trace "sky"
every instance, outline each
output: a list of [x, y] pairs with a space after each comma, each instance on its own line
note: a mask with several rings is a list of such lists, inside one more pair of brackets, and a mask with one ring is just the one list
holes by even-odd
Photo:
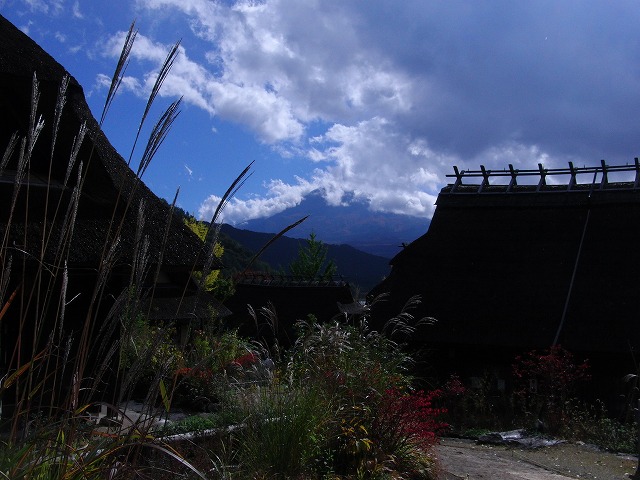
[[[598, 165], [603, 158], [611, 165], [630, 164], [640, 153], [640, 4], [634, 1], [551, 1], [307, 0], [0, 0], [0, 13], [35, 40], [80, 82], [94, 115], [99, 118], [126, 31], [134, 19], [138, 33], [124, 81], [104, 125], [105, 133], [124, 158], [128, 158], [149, 90], [170, 47], [180, 40], [179, 54], [150, 116], [157, 119], [169, 103], [182, 96], [181, 114], [142, 180], [158, 195], [171, 201], [180, 186], [179, 207], [208, 220], [230, 183], [252, 161], [252, 175], [225, 210], [224, 218], [229, 224], [272, 215], [297, 204], [311, 191], [320, 190], [329, 205], [340, 205], [352, 199], [369, 201], [369, 209], [431, 218], [439, 190], [449, 182], [455, 164], [461, 169], [537, 168], [538, 162], [549, 168]], [[143, 153], [139, 146], [132, 158]]]

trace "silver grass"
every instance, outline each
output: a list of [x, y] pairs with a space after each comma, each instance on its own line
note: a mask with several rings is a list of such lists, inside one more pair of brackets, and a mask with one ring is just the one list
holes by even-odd
[[8, 286], [9, 279], [11, 274], [12, 262], [12, 255], [10, 255], [6, 261], [2, 266], [2, 272], [0, 276], [0, 306], [3, 306], [4, 300]]
[[144, 231], [146, 220], [145, 212], [146, 204], [144, 200], [141, 200], [139, 206], [134, 243], [133, 262], [130, 283], [132, 283], [138, 288], [142, 286], [146, 273], [149, 256], [149, 240], [148, 236], [144, 235]]
[[140, 250], [138, 254], [136, 269], [136, 286], [142, 286], [145, 278], [148, 272], [148, 268], [150, 256], [150, 240], [148, 234], [143, 237], [140, 247], [139, 246]]
[[81, 178], [83, 170], [83, 162], [80, 162], [78, 170], [78, 180], [72, 191], [71, 198], [67, 207], [67, 211], [61, 225], [60, 232], [56, 254], [57, 255], [61, 252], [63, 247], [66, 246], [70, 248], [75, 226], [79, 203], [81, 197], [80, 186]]
[[248, 264], [245, 268], [244, 272], [248, 271], [251, 266], [260, 256], [267, 249], [276, 241], [285, 234], [292, 229], [304, 222], [309, 216], [309, 214], [290, 225], [286, 227], [269, 240], [250, 260]]
[[108, 111], [121, 83], [127, 68], [129, 60], [129, 56], [138, 32], [135, 29], [135, 19], [131, 25], [128, 32], [115, 70], [111, 82], [110, 86], [100, 119], [100, 126], [102, 126]]
[[177, 56], [180, 43], [179, 40], [170, 50], [165, 60], [162, 65], [154, 83], [138, 127], [135, 139], [129, 157], [128, 164], [130, 164], [131, 160], [144, 124], [151, 108], [164, 82], [174, 63]]
[[17, 132], [14, 132], [10, 138], [8, 143], [5, 149], [2, 159], [0, 159], [0, 176], [5, 168], [14, 151], [16, 146], [17, 146], [19, 137]]
[[87, 131], [86, 121], [81, 124], [79, 129], [78, 134], [74, 137], [71, 154], [69, 160], [66, 171], [63, 185], [66, 186], [80, 149]]
[[62, 275], [62, 283], [61, 294], [60, 309], [58, 331], [58, 338], [61, 339], [64, 327], [64, 322], [67, 303], [68, 277], [68, 266], [65, 260]]
[[[20, 151], [14, 183], [14, 187], [13, 191], [12, 202], [9, 215], [8, 225], [11, 225], [11, 222], [17, 199], [19, 192], [23, 182], [27, 162], [26, 145], [27, 141], [24, 137], [21, 142], [21, 146]], [[8, 228], [6, 234], [8, 232]]]
[[51, 153], [51, 158], [53, 159], [54, 152], [57, 139], [58, 132], [63, 110], [67, 99], [66, 94], [70, 79], [69, 75], [65, 73], [60, 84], [54, 112], [54, 119], [52, 136]]
[[175, 101], [167, 108], [153, 128], [138, 167], [136, 174], [138, 178], [142, 178], [151, 161], [164, 141], [171, 128], [174, 121], [180, 113], [179, 108], [183, 97]]
[[[117, 258], [120, 245], [120, 237], [114, 238], [109, 247], [106, 254], [101, 262], [98, 274], [98, 279], [94, 293], [94, 297], [97, 296], [98, 293], [106, 284], [108, 277]], [[95, 298], [92, 301], [95, 301]]]
[[68, 235], [69, 243], [70, 245], [72, 239], [80, 200], [81, 196], [81, 181], [83, 170], [83, 162], [80, 162], [78, 169], [78, 177], [76, 185], [73, 192], [73, 196], [71, 216], [69, 223], [69, 231]]
[[420, 295], [415, 295], [409, 298], [398, 315], [388, 320], [383, 327], [382, 332], [389, 335], [389, 338], [400, 337], [407, 338], [414, 334], [418, 327], [425, 325], [430, 325], [436, 323], [436, 319], [432, 317], [425, 317], [416, 321], [414, 316], [409, 311], [419, 306], [421, 302]]
[[27, 134], [27, 160], [30, 160], [31, 155], [41, 131], [44, 126], [44, 121], [42, 115], [37, 116], [37, 109], [40, 96], [39, 83], [36, 75], [34, 72], [33, 77], [32, 86], [31, 107], [29, 121], [29, 128]]
[[212, 218], [210, 222], [210, 227], [218, 222], [218, 218], [226, 206], [229, 200], [234, 197], [237, 192], [242, 186], [245, 182], [253, 173], [249, 173], [254, 161], [252, 161], [236, 178], [232, 183], [220, 200]]
[[[118, 295], [106, 316], [106, 320], [101, 325], [96, 338], [105, 339], [112, 339], [116, 331], [122, 322], [122, 315], [128, 301], [129, 295], [128, 297], [129, 292], [125, 289]], [[97, 357], [101, 359], [108, 342], [103, 341], [99, 344]], [[123, 325], [124, 330], [129, 326]]]

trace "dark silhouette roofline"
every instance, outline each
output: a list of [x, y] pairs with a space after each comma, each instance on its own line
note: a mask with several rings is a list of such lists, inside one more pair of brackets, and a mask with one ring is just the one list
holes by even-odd
[[[533, 191], [542, 193], [547, 192], [557, 193], [558, 191], [575, 192], [593, 189], [604, 190], [640, 190], [640, 159], [634, 158], [634, 165], [607, 165], [604, 159], [599, 166], [581, 167], [576, 167], [570, 161], [567, 168], [547, 169], [540, 162], [537, 169], [514, 169], [513, 165], [509, 164], [508, 169], [496, 170], [485, 169], [484, 165], [480, 165], [480, 170], [459, 170], [457, 166], [453, 166], [454, 174], [448, 174], [447, 178], [455, 178], [455, 182], [442, 189], [442, 194], [471, 193], [529, 193]], [[609, 182], [609, 174], [633, 173], [635, 177], [633, 181], [627, 182]], [[569, 178], [567, 182], [559, 184], [547, 183], [547, 177], [556, 177]], [[579, 183], [579, 174], [583, 179], [585, 174], [590, 181]], [[520, 185], [519, 181], [526, 180]]]

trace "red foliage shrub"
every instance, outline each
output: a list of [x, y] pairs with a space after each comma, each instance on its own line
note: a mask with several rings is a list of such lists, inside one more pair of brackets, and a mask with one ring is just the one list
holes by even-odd
[[379, 438], [381, 444], [388, 444], [391, 448], [410, 443], [426, 449], [432, 446], [436, 441], [439, 435], [448, 428], [448, 424], [442, 422], [437, 418], [447, 412], [445, 408], [434, 407], [434, 401], [444, 395], [443, 391], [438, 389], [429, 392], [419, 391], [408, 394], [395, 389], [389, 389], [381, 399], [376, 417], [373, 424], [373, 430]]
[[255, 353], [250, 352], [237, 358], [231, 362], [232, 365], [241, 367], [243, 368], [251, 366], [258, 362], [259, 358]]
[[534, 350], [521, 356], [517, 356], [513, 365], [513, 373], [520, 387], [516, 392], [520, 395], [525, 395], [529, 393], [537, 393], [541, 395], [549, 395], [553, 397], [570, 393], [580, 381], [590, 380], [588, 360], [580, 364], [575, 363], [573, 355], [562, 347], [558, 345], [550, 348], [541, 354]]
[[572, 397], [578, 384], [590, 379], [588, 360], [577, 364], [572, 354], [558, 344], [541, 353], [534, 350], [515, 358], [513, 366], [513, 372], [516, 382], [515, 394], [523, 400], [525, 409], [536, 413], [539, 418], [544, 417], [548, 424], [548, 428], [552, 431], [559, 429], [563, 423], [566, 412], [566, 402]]

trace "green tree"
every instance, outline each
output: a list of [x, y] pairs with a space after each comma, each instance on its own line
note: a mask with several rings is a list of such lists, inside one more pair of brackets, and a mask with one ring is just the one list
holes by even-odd
[[328, 246], [321, 241], [316, 239], [316, 234], [312, 231], [305, 245], [301, 245], [298, 252], [298, 256], [293, 260], [289, 266], [290, 274], [305, 278], [313, 278], [330, 279], [337, 271], [337, 266], [333, 260], [327, 260], [327, 256]]

